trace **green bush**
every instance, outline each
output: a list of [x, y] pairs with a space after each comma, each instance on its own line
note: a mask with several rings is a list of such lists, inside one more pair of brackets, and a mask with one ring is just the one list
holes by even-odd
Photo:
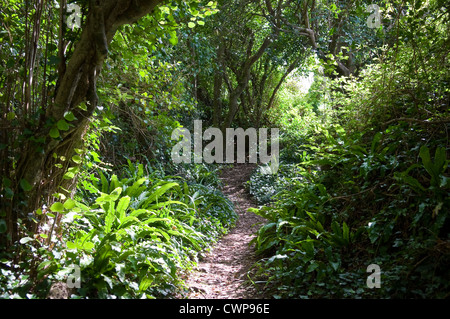
[[277, 194], [283, 189], [290, 188], [296, 179], [300, 179], [302, 178], [299, 174], [299, 168], [294, 164], [289, 164], [280, 162], [279, 167], [276, 174], [267, 174], [264, 166], [258, 166], [253, 172], [250, 177], [250, 180], [246, 182], [246, 187], [251, 195], [256, 199], [259, 204], [267, 204], [273, 201], [273, 196]]
[[[408, 140], [416, 141], [421, 139], [414, 135], [403, 138], [404, 125], [396, 125], [375, 134], [369, 132], [371, 140], [364, 134], [348, 134], [338, 126], [324, 133], [323, 143], [307, 146], [313, 150], [309, 159], [297, 164], [296, 177], [291, 176], [284, 187], [278, 187], [271, 204], [252, 211], [268, 219], [268, 223], [260, 229], [254, 242], [260, 256], [258, 280], [265, 281], [270, 292], [276, 297], [291, 298], [353, 298], [368, 297], [401, 298], [446, 297], [449, 288], [448, 271], [444, 268], [450, 257], [447, 247], [450, 240], [450, 185], [448, 181], [448, 158], [442, 140], [437, 139], [432, 143], [415, 145], [409, 144]], [[371, 263], [380, 264], [382, 271], [382, 289], [369, 290], [366, 285], [366, 267]], [[416, 134], [420, 136], [427, 133], [416, 126]], [[277, 185], [278, 180], [272, 179], [267, 184]]]
[[[81, 287], [74, 292], [71, 298], [162, 298], [167, 297], [183, 288], [182, 275], [194, 266], [200, 253], [206, 249], [234, 224], [236, 217], [232, 203], [217, 189], [199, 184], [188, 184], [178, 177], [165, 176], [155, 177], [162, 172], [155, 170], [153, 175], [146, 175], [142, 164], [133, 165], [130, 161], [127, 171], [128, 177], [120, 179], [114, 174], [108, 176], [101, 170], [80, 182], [80, 188], [84, 192], [79, 192], [76, 199], [66, 199], [52, 204], [47, 214], [62, 217], [61, 226], [57, 241], [52, 241], [52, 245], [47, 247], [38, 240], [31, 238], [20, 242], [32, 249], [38, 248], [40, 255], [35, 256], [38, 261], [36, 278], [46, 292], [50, 283], [57, 281], [64, 281], [70, 273], [71, 265], [79, 265], [81, 272]], [[23, 297], [44, 297], [41, 291], [34, 294], [13, 287], [17, 280], [24, 282], [23, 275], [19, 278], [12, 278], [14, 271], [6, 271], [2, 280], [6, 279], [8, 286], [3, 293], [4, 297], [18, 296]]]

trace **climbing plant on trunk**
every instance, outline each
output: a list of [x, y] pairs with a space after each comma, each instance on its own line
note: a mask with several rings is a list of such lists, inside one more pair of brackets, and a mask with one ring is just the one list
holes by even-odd
[[[15, 2], [5, 7], [6, 13], [3, 22], [9, 36], [9, 42], [0, 45], [12, 53], [2, 71], [16, 70], [17, 78], [2, 76], [0, 80], [6, 90], [1, 99], [8, 103], [2, 104], [1, 133], [0, 137], [2, 157], [1, 169], [2, 181], [1, 191], [3, 197], [0, 206], [1, 214], [4, 218], [1, 231], [3, 236], [1, 244], [9, 246], [18, 239], [17, 223], [20, 218], [25, 223], [27, 215], [35, 211], [56, 192], [64, 192], [68, 194], [75, 184], [72, 180], [81, 158], [74, 150], [79, 148], [98, 101], [96, 83], [108, 53], [108, 48], [119, 27], [125, 24], [132, 24], [153, 11], [164, 0], [93, 0], [79, 4], [80, 21], [83, 21], [79, 30], [67, 28], [67, 4], [65, 0], [60, 1], [60, 10], [56, 11], [46, 1], [36, 0], [23, 3]], [[47, 63], [59, 64], [52, 75], [47, 74], [48, 70], [45, 66], [43, 74], [37, 74], [39, 54], [46, 56], [48, 51], [52, 49], [51, 39], [54, 33], [59, 33], [59, 52], [43, 60]], [[15, 93], [20, 82], [23, 77], [23, 94]], [[74, 38], [67, 42], [62, 42], [65, 32]], [[21, 53], [24, 57], [25, 67], [20, 69]], [[39, 87], [43, 87], [38, 100], [34, 101]], [[25, 46], [19, 45], [14, 41], [21, 42], [25, 36]], [[54, 88], [53, 97], [50, 90]]]

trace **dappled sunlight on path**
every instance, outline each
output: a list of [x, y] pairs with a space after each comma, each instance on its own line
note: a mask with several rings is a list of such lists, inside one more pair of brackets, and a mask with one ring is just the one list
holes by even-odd
[[249, 246], [250, 241], [254, 238], [254, 234], [264, 221], [263, 218], [247, 211], [247, 209], [256, 205], [244, 188], [244, 184], [250, 177], [251, 172], [256, 166], [249, 164], [235, 164], [233, 168], [224, 169], [221, 177], [224, 186], [223, 191], [234, 204], [235, 209], [239, 216], [235, 227], [229, 233], [222, 237], [206, 256], [199, 262], [187, 281], [189, 292], [186, 298], [197, 299], [237, 299], [244, 298], [249, 299], [258, 298], [255, 288], [248, 282], [247, 274], [256, 260], [253, 245]]

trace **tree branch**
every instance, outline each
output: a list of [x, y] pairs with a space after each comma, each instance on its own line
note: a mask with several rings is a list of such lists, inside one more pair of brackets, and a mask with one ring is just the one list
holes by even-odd
[[402, 118], [398, 118], [390, 120], [382, 124], [383, 127], [395, 122], [411, 122], [418, 123], [424, 125], [428, 125], [443, 124], [450, 123], [450, 119], [448, 118], [440, 120], [430, 121], [417, 119], [413, 118], [409, 118], [401, 117]]

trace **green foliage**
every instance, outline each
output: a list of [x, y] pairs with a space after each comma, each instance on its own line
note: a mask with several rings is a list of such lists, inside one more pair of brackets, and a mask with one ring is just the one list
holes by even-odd
[[[74, 292], [72, 298], [144, 298], [167, 297], [183, 288], [181, 276], [195, 265], [198, 254], [228, 230], [234, 223], [236, 216], [231, 203], [222, 193], [215, 188], [197, 183], [188, 184], [178, 177], [164, 176], [157, 169], [150, 175], [146, 174], [143, 165], [129, 162], [126, 171], [127, 177], [120, 179], [115, 174], [108, 176], [100, 170], [80, 182], [80, 192], [77, 199], [67, 199], [63, 202], [55, 202], [49, 210], [62, 216], [62, 240], [57, 242], [53, 249], [44, 252], [46, 247], [32, 238], [23, 238], [20, 244], [40, 246], [40, 262], [37, 266], [37, 280], [47, 283], [57, 280], [66, 280], [69, 267], [73, 264], [81, 267], [81, 288]], [[12, 271], [2, 270], [7, 277], [1, 277], [8, 282], [2, 294], [7, 297], [18, 291], [11, 279]], [[27, 297], [22, 292], [18, 292], [21, 297]], [[42, 297], [39, 292], [36, 297]]]
[[[382, 56], [364, 69], [355, 77], [337, 79], [330, 83], [331, 91], [330, 100], [321, 101], [334, 107], [319, 121], [310, 121], [303, 124], [302, 131], [291, 125], [296, 117], [279, 115], [287, 131], [281, 135], [292, 142], [283, 144], [286, 158], [297, 165], [297, 170], [282, 187], [276, 187], [280, 180], [258, 178], [251, 181], [250, 188], [278, 188], [268, 205], [253, 211], [268, 219], [268, 223], [260, 229], [254, 242], [261, 257], [255, 281], [264, 282], [269, 293], [278, 298], [374, 298], [448, 298], [449, 284], [449, 273], [446, 266], [450, 259], [449, 243], [450, 239], [450, 202], [448, 140], [448, 70], [434, 59], [439, 57], [448, 64], [443, 47], [444, 14], [439, 15], [433, 4], [424, 11], [415, 12], [411, 9], [406, 16], [400, 19], [398, 46], [382, 50]], [[366, 267], [373, 263], [381, 266], [381, 289], [368, 289]], [[298, 97], [285, 100], [291, 105], [297, 105], [289, 111], [295, 114], [307, 105]], [[420, 31], [416, 38], [411, 33], [413, 21], [422, 30], [430, 30], [430, 38]], [[425, 60], [429, 50], [433, 51], [433, 56]], [[428, 19], [435, 16], [442, 24]]]
[[[259, 230], [255, 243], [257, 250], [261, 255], [259, 281], [265, 281], [273, 294], [280, 297], [342, 297], [349, 298], [373, 296], [393, 297], [420, 296], [444, 296], [448, 288], [447, 274], [444, 264], [448, 258], [448, 253], [440, 248], [449, 243], [449, 230], [450, 187], [447, 182], [446, 169], [448, 162], [443, 147], [436, 147], [434, 160], [430, 159], [429, 148], [424, 145], [403, 151], [410, 158], [420, 157], [420, 163], [400, 163], [400, 158], [406, 158], [394, 147], [390, 147], [391, 140], [401, 136], [401, 131], [391, 127], [388, 139], [380, 132], [374, 135], [374, 140], [364, 143], [343, 133], [334, 136], [326, 132], [326, 141], [319, 147], [315, 147], [316, 152], [311, 161], [301, 161], [294, 177], [272, 197], [276, 200], [270, 205], [252, 211], [268, 219], [268, 223]], [[374, 291], [365, 287], [365, 267], [372, 263], [379, 263], [384, 271], [382, 289]], [[435, 266], [433, 291], [427, 287], [426, 281], [432, 279], [422, 271]], [[438, 260], [423, 259], [426, 251], [440, 256]], [[406, 273], [413, 274], [414, 281], [401, 281]], [[277, 185], [272, 180], [267, 186]], [[343, 282], [342, 278], [353, 278]]]
[[186, 180], [188, 183], [201, 184], [213, 188], [219, 188], [222, 186], [222, 182], [220, 181], [219, 176], [221, 169], [216, 165], [203, 163], [199, 164], [195, 163], [186, 164], [184, 163], [180, 163], [174, 168], [179, 176]]
[[260, 166], [252, 173], [250, 180], [246, 182], [246, 187], [251, 195], [256, 199], [259, 204], [266, 204], [272, 201], [272, 197], [283, 189], [290, 188], [293, 183], [296, 183], [295, 179], [302, 179], [299, 175], [300, 169], [294, 164], [286, 164], [280, 161], [279, 167], [276, 174], [266, 174], [264, 167]]
[[[274, 297], [305, 298], [329, 297], [438, 298], [449, 297], [450, 227], [449, 138], [450, 69], [448, 55], [449, 10], [443, 1], [383, 2], [381, 28], [367, 28], [366, 1], [346, 2], [240, 1], [172, 1], [156, 7], [152, 14], [133, 24], [120, 26], [108, 48], [108, 55], [96, 85], [99, 100], [86, 132], [76, 125], [75, 108], [57, 119], [49, 118], [64, 68], [71, 59], [83, 29], [67, 29], [57, 7], [48, 2], [5, 2], [0, 11], [0, 103], [2, 112], [0, 142], [0, 245], [10, 249], [0, 251], [0, 298], [43, 298], [53, 282], [66, 280], [72, 264], [81, 266], [81, 288], [73, 291], [73, 298], [144, 298], [167, 297], [183, 287], [182, 275], [194, 265], [200, 253], [235, 223], [236, 215], [230, 202], [221, 194], [217, 166], [200, 164], [176, 165], [170, 162], [171, 131], [182, 125], [188, 128], [195, 117], [218, 125], [228, 118], [237, 118], [228, 125], [280, 127], [281, 165], [276, 175], [265, 175], [258, 167], [247, 184], [249, 191], [263, 207], [251, 210], [269, 221], [260, 228], [254, 241], [259, 257], [257, 277]], [[365, 268], [374, 262], [382, 268], [382, 289], [367, 289]], [[305, 71], [313, 71], [315, 80], [307, 94], [295, 83]], [[83, 13], [88, 12], [88, 2], [80, 1]], [[86, 111], [89, 105], [83, 101], [77, 108]], [[73, 94], [83, 91], [75, 82]], [[352, 76], [339, 77], [346, 69]], [[69, 137], [83, 136], [82, 142]]]

